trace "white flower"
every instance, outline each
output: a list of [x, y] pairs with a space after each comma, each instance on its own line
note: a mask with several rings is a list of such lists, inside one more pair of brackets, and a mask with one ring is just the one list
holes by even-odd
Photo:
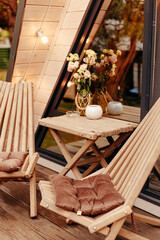
[[93, 56], [90, 58], [89, 65], [94, 65], [96, 63], [96, 59], [95, 56]]
[[114, 54], [113, 55], [108, 57], [111, 63], [114, 64], [117, 62], [117, 56], [118, 55]]
[[79, 64], [79, 61], [75, 61], [77, 62], [74, 62], [75, 67], [78, 68]]
[[77, 73], [76, 73], [72, 76], [76, 79], [80, 78], [79, 77], [79, 74]]
[[96, 67], [99, 68], [100, 68], [100, 63], [96, 63]]
[[87, 68], [87, 64], [81, 64], [80, 67], [81, 70], [86, 70]]
[[83, 61], [88, 64], [89, 60], [89, 59], [90, 58], [86, 57], [82, 59], [84, 60]]
[[76, 52], [75, 54], [70, 53], [69, 56], [68, 58], [67, 56], [67, 61], [74, 62], [79, 60], [79, 56]]
[[75, 53], [74, 56], [74, 61], [78, 61], [79, 59], [79, 55]]
[[91, 57], [92, 56], [96, 56], [97, 55], [96, 52], [95, 53], [92, 49], [89, 49], [84, 51], [86, 54], [87, 55]]
[[79, 62], [77, 61], [75, 62], [69, 62], [68, 65], [68, 69], [67, 67], [68, 72], [72, 72], [78, 68]]
[[86, 79], [91, 77], [91, 75], [90, 71], [86, 70], [84, 73], [84, 78]]

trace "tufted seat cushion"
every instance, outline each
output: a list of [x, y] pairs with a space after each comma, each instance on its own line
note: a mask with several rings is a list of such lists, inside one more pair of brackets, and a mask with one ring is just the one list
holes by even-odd
[[55, 205], [68, 211], [72, 211], [76, 212], [81, 211], [83, 215], [95, 215], [107, 212], [123, 204], [124, 200], [120, 194], [116, 191], [112, 183], [108, 174], [99, 175], [95, 176], [82, 180], [74, 180], [69, 178], [65, 176], [55, 175], [51, 175], [50, 178], [53, 190], [56, 200]]
[[12, 172], [18, 170], [19, 167], [21, 167], [25, 159], [28, 154], [28, 152], [0, 152], [0, 171], [7, 172]]

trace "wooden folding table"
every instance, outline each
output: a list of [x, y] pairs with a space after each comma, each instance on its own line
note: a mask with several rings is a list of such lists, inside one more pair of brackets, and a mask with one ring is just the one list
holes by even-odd
[[[124, 142], [131, 133], [137, 126], [137, 124], [131, 122], [105, 117], [100, 118], [102, 119], [94, 120], [90, 120], [83, 116], [77, 117], [68, 117], [67, 115], [63, 115], [63, 116], [42, 118], [38, 123], [42, 126], [48, 127], [52, 135], [60, 149], [63, 155], [67, 162], [66, 166], [63, 169], [60, 173], [61, 175], [65, 175], [70, 169], [78, 180], [91, 173], [100, 163], [102, 167], [106, 167], [108, 165], [106, 161], [107, 157], [123, 142]], [[86, 140], [82, 147], [77, 151], [73, 157], [72, 157], [62, 139], [58, 131], [60, 131], [68, 133], [82, 137]], [[83, 175], [80, 173], [77, 166], [80, 159], [86, 152], [90, 147], [95, 154], [95, 157], [83, 163], [83, 165], [90, 163], [90, 165]], [[95, 142], [99, 137], [106, 137], [110, 144], [102, 153]], [[111, 136], [118, 135], [118, 139], [117, 137], [115, 142]]]

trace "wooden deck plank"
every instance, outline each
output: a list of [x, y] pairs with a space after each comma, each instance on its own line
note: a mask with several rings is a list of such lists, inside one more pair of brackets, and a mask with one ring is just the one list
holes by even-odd
[[[13, 226], [13, 221], [17, 221], [16, 225], [19, 230], [19, 228], [22, 230], [20, 231], [19, 232], [15, 227], [15, 231], [18, 231], [18, 236], [19, 237], [13, 236], [16, 237], [11, 239], [18, 239], [16, 240], [25, 239], [41, 239], [51, 240], [54, 239], [59, 240], [66, 239], [73, 240], [78, 239], [82, 239], [77, 236], [75, 236], [66, 228], [71, 228], [71, 226], [66, 227], [68, 226], [65, 224], [65, 220], [62, 221], [63, 225], [63, 228], [58, 226], [55, 224], [53, 224], [52, 218], [47, 216], [43, 217], [42, 214], [44, 215], [45, 211], [38, 210], [42, 213], [38, 215], [37, 219], [31, 219], [29, 216], [28, 212], [29, 206], [24, 205], [24, 203], [19, 203], [16, 199], [9, 195], [5, 192], [0, 190], [0, 204], [1, 206], [0, 211], [1, 217], [7, 216], [9, 217], [6, 218], [11, 220]], [[25, 231], [25, 238], [19, 236], [21, 232]], [[9, 215], [10, 216], [6, 215], [6, 211], [3, 209], [7, 209]], [[1, 235], [1, 229], [2, 225], [0, 228], [0, 237]], [[80, 236], [80, 229], [77, 233], [78, 235], [78, 232]], [[3, 208], [2, 213], [1, 212], [1, 208]], [[14, 229], [14, 227], [12, 227], [12, 232]], [[26, 234], [29, 232], [31, 232], [31, 234]], [[10, 237], [10, 233], [9, 232], [9, 237]], [[81, 236], [83, 236], [82, 232]], [[10, 239], [12, 238], [9, 238], [6, 240]]]
[[[7, 206], [6, 207], [3, 203], [3, 199], [8, 199], [8, 194], [7, 196], [3, 196], [5, 195], [1, 190], [0, 195], [0, 205], [1, 203], [0, 212], [0, 223], [1, 221], [0, 228], [0, 239], [7, 240], [12, 240], [10, 239], [19, 240], [25, 240], [27, 239], [42, 240], [46, 238], [41, 237], [39, 233], [33, 230], [21, 221], [21, 219], [18, 219], [15, 211], [13, 215], [13, 213], [11, 210], [11, 213], [9, 208], [8, 210], [8, 203]], [[10, 202], [9, 204], [11, 204], [13, 210], [13, 203], [15, 202]]]
[[[38, 188], [38, 202], [37, 200], [38, 208], [38, 217], [35, 219], [31, 219], [29, 216], [29, 184], [27, 183], [8, 182], [0, 184], [0, 214], [1, 218], [0, 233], [0, 239], [7, 240], [24, 240], [43, 240], [41, 239], [49, 240], [80, 240], [84, 239], [91, 240], [103, 240], [104, 236], [97, 234], [90, 234], [88, 230], [84, 227], [76, 224], [67, 225], [64, 218], [44, 208], [39, 205], [41, 198], [40, 192]], [[155, 240], [159, 239], [160, 232], [160, 228], [156, 227], [156, 228], [144, 223], [137, 222], [138, 229], [137, 233], [141, 235], [150, 239]], [[38, 183], [40, 179], [44, 180], [48, 180], [48, 176], [55, 172], [38, 164], [36, 168], [37, 178]], [[130, 228], [131, 224], [128, 218], [125, 226]], [[116, 240], [122, 240], [122, 237], [117, 237]]]
[[[8, 200], [8, 204], [5, 207], [10, 209], [10, 211], [13, 211], [13, 214], [19, 214], [19, 218], [21, 218], [23, 223], [25, 220], [27, 225], [28, 224], [35, 229], [36, 232], [40, 232], [43, 237], [44, 237], [46, 233], [47, 238], [44, 239], [51, 240], [51, 239], [56, 240], [62, 239], [69, 240], [80, 240], [84, 239], [91, 240], [103, 240], [104, 238], [105, 237], [99, 234], [95, 234], [91, 235], [88, 230], [82, 226], [75, 224], [71, 225], [71, 226], [66, 224], [66, 222], [64, 218], [40, 206], [41, 195], [38, 189], [38, 193], [37, 195], [38, 213], [38, 218], [33, 220], [29, 218], [28, 208], [29, 210], [29, 200], [28, 187], [29, 189], [28, 183], [26, 183], [6, 182], [8, 183], [3, 183], [1, 186], [1, 190], [6, 194], [10, 195], [11, 198], [17, 199], [21, 199], [23, 204], [27, 207], [27, 211], [21, 208], [20, 207], [21, 204], [17, 202], [17, 204], [15, 201], [14, 207], [9, 205], [10, 202], [13, 202], [13, 200]], [[37, 173], [38, 178], [45, 179], [47, 179], [46, 175], [39, 172]], [[56, 229], [59, 229], [61, 238], [57, 238], [59, 237], [53, 234], [55, 233], [49, 229], [53, 228], [55, 232], [59, 230]], [[42, 225], [44, 225], [44, 229], [42, 229]], [[49, 238], [47, 234], [51, 234], [49, 236]], [[50, 173], [53, 174], [53, 171]], [[1, 201], [0, 199], [0, 203], [1, 205]], [[63, 235], [65, 236], [63, 239]], [[22, 198], [23, 195], [23, 200]], [[62, 232], [65, 231], [64, 233]]]

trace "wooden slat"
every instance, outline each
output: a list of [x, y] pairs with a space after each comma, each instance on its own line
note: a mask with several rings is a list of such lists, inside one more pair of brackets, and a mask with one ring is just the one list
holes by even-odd
[[[130, 155], [121, 168], [121, 172], [123, 173], [123, 176], [119, 176], [116, 181], [117, 181], [119, 186], [123, 183], [121, 190], [125, 189], [124, 192], [126, 192], [128, 188], [132, 188], [132, 179], [135, 179], [141, 168], [142, 171], [143, 169], [144, 164], [147, 164], [148, 159], [150, 159], [151, 152], [153, 151], [153, 147], [154, 147], [157, 141], [156, 140], [158, 136], [158, 127], [160, 124], [158, 123], [159, 115], [159, 109], [156, 109], [156, 113], [152, 116], [152, 120], [148, 119], [147, 126], [145, 124], [145, 128], [144, 130], [140, 136], [139, 140], [137, 135], [137, 141], [133, 148], [132, 152], [134, 153], [130, 158]], [[128, 165], [126, 165], [126, 162], [128, 162]], [[129, 183], [129, 186], [126, 184]]]
[[121, 166], [126, 159], [126, 158], [130, 152], [132, 148], [136, 143], [137, 141], [137, 137], [136, 137], [138, 133], [145, 130], [146, 126], [148, 123], [145, 124], [146, 120], [150, 121], [152, 118], [152, 114], [157, 105], [151, 109], [147, 115], [143, 120], [139, 126], [136, 129], [128, 140], [115, 157], [111, 162], [108, 167], [104, 170], [104, 173], [110, 173], [111, 178], [114, 178], [117, 174], [118, 173]]
[[[132, 172], [133, 170], [133, 164], [137, 165], [139, 162], [144, 153], [143, 154], [142, 148], [139, 148], [140, 145], [143, 140], [145, 146], [144, 149], [144, 151], [147, 145], [149, 147], [150, 142], [149, 138], [148, 133], [151, 127], [153, 119], [151, 116], [149, 119], [149, 122], [149, 123], [143, 127], [143, 131], [140, 131], [138, 135], [137, 133], [137, 138], [133, 141], [127, 149], [127, 151], [131, 151], [130, 152], [127, 157], [122, 167], [121, 165], [121, 170], [117, 172], [115, 179], [114, 177], [114, 182], [117, 186], [118, 183], [119, 187], [121, 184], [128, 175], [128, 174], [132, 167]], [[152, 121], [150, 121], [151, 118], [152, 118]], [[129, 163], [130, 161], [130, 165]], [[148, 148], [147, 149], [148, 151]]]
[[9, 151], [7, 152], [11, 151], [12, 145], [14, 143], [12, 143], [14, 131], [15, 129], [15, 123], [17, 108], [18, 92], [18, 85], [16, 85], [15, 88], [14, 96], [13, 101], [13, 103], [11, 111], [10, 120], [8, 128], [9, 128], [7, 141], [6, 144], [6, 151]]
[[17, 110], [17, 114], [15, 126], [15, 132], [13, 142], [13, 149], [14, 151], [18, 151], [19, 150], [19, 146], [20, 132], [21, 120], [22, 112], [22, 108], [23, 100], [22, 102], [23, 97], [22, 99], [23, 93], [23, 84], [20, 84], [19, 87], [18, 101]]
[[22, 151], [27, 151], [27, 133], [28, 135], [27, 131], [28, 127], [27, 128], [28, 120], [27, 122], [28, 110], [28, 88], [27, 83], [24, 83], [23, 86], [23, 103], [22, 118], [21, 136], [21, 147]]
[[[159, 139], [160, 134], [157, 133], [158, 128], [157, 130], [156, 123], [155, 125], [155, 129], [156, 131], [150, 133], [152, 137], [151, 138], [146, 134], [146, 138], [144, 139], [145, 143], [145, 144], [140, 147], [139, 146], [139, 151], [137, 150], [135, 156], [134, 155], [133, 160], [135, 160], [134, 164], [130, 163], [130, 168], [127, 175], [126, 170], [124, 175], [127, 177], [124, 180], [123, 184], [121, 187], [121, 191], [125, 194], [129, 188], [130, 188], [136, 184], [135, 179], [137, 182], [136, 176], [140, 174], [142, 175], [143, 173], [143, 169], [146, 169], [145, 165], [147, 164], [148, 160], [151, 161], [150, 157], [155, 148], [156, 146], [157, 148], [157, 143]], [[128, 180], [131, 186], [128, 186], [127, 181], [128, 183]], [[160, 133], [160, 129], [159, 127], [159, 131]], [[158, 125], [160, 125], [159, 123]], [[148, 137], [147, 139], [147, 135]], [[137, 155], [137, 159], [136, 157]]]
[[34, 129], [33, 122], [34, 124], [33, 117], [33, 90], [32, 83], [28, 83], [28, 95], [29, 99], [28, 104], [28, 128], [29, 144], [28, 142], [29, 146], [29, 153], [31, 157], [35, 151], [34, 133]]
[[6, 84], [8, 83], [4, 84], [3, 85], [2, 93], [4, 94], [0, 109], [0, 127], [2, 125], [3, 117], [4, 117], [4, 113], [5, 111], [8, 98], [10, 87], [11, 84]]
[[1, 131], [0, 144], [0, 151], [3, 151], [4, 146], [6, 137], [8, 124], [10, 116], [11, 108], [12, 108], [12, 104], [14, 93], [14, 87], [15, 89], [14, 85], [11, 85], [11, 88], [9, 94], [7, 105], [5, 114], [4, 119], [3, 127]]
[[4, 82], [0, 81], [0, 106], [3, 98], [4, 91], [3, 93], [4, 86], [3, 88], [4, 85]]

